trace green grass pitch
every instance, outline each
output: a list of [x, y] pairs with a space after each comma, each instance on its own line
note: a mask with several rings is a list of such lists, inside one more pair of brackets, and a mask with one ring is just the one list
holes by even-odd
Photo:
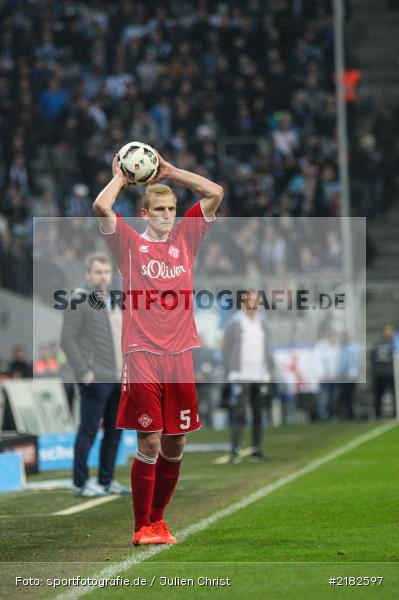
[[[190, 598], [240, 599], [245, 596], [254, 600], [321, 600], [333, 598], [385, 599], [394, 600], [399, 596], [399, 551], [398, 454], [399, 428], [396, 427], [282, 487], [231, 515], [219, 520], [208, 528], [124, 571], [118, 570], [118, 562], [135, 557], [138, 561], [145, 551], [129, 547], [132, 524], [130, 498], [123, 498], [74, 515], [59, 517], [50, 516], [52, 512], [82, 502], [65, 491], [4, 494], [0, 497], [1, 557], [1, 585], [8, 597], [53, 598], [58, 594], [44, 586], [16, 589], [14, 575], [48, 577], [95, 576], [105, 568], [135, 583], [147, 583], [141, 586], [96, 588], [87, 598]], [[217, 465], [212, 461], [219, 455], [208, 453], [186, 454], [181, 480], [166, 517], [173, 530], [180, 530], [250, 494], [259, 488], [297, 470], [372, 429], [376, 424], [332, 424], [285, 427], [268, 431], [264, 449], [270, 460], [262, 464]], [[227, 433], [202, 431], [191, 436], [190, 441], [226, 441]], [[201, 585], [204, 581], [198, 577], [230, 581], [230, 585]], [[118, 479], [128, 484], [129, 471], [125, 468], [118, 471]], [[373, 586], [361, 578], [384, 577]], [[328, 585], [329, 577], [335, 577], [340, 585]], [[59, 588], [57, 593], [64, 593], [72, 588]], [[51, 475], [34, 476], [41, 479], [55, 476]]]

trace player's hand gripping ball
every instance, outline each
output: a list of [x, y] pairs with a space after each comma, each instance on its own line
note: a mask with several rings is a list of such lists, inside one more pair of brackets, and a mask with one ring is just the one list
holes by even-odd
[[159, 159], [155, 150], [147, 144], [140, 142], [133, 141], [128, 143], [119, 150], [118, 155], [118, 164], [123, 173], [130, 183], [137, 185], [145, 185], [152, 181], [157, 176], [159, 165]]

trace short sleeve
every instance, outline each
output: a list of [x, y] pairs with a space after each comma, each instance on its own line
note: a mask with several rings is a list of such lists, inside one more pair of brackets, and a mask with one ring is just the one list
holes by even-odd
[[107, 232], [103, 231], [100, 223], [100, 231], [103, 235], [107, 245], [119, 265], [121, 265], [124, 256], [132, 238], [138, 236], [138, 235], [125, 221], [122, 216], [115, 212], [116, 218], [116, 224], [113, 232]]
[[189, 209], [186, 211], [180, 224], [180, 233], [184, 238], [193, 258], [197, 255], [201, 243], [207, 231], [210, 222], [214, 221], [216, 217], [208, 218], [204, 216], [202, 208], [201, 201], [199, 201]]

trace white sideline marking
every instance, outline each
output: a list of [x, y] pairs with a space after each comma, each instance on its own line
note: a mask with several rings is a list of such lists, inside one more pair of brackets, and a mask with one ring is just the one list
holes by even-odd
[[[181, 542], [196, 533], [203, 531], [221, 519], [227, 517], [257, 501], [267, 496], [276, 490], [297, 479], [316, 470], [322, 466], [347, 453], [353, 449], [383, 434], [398, 425], [398, 421], [392, 421], [377, 427], [371, 431], [358, 437], [324, 456], [309, 463], [304, 467], [279, 479], [273, 483], [266, 485], [243, 499], [224, 508], [176, 533], [177, 538]], [[119, 562], [108, 566], [90, 577], [98, 579], [103, 578], [114, 578], [134, 565], [141, 563], [159, 553], [170, 549], [174, 545], [154, 545]], [[79, 588], [74, 588], [57, 596], [57, 600], [74, 600], [97, 589], [96, 586], [86, 586]]]
[[118, 495], [111, 495], [113, 496], [108, 496], [96, 498], [80, 504], [55, 512], [50, 516], [62, 516], [74, 514], [82, 511], [87, 510], [102, 504], [115, 500], [121, 496]]
[[72, 490], [74, 486], [71, 479], [64, 478], [62, 479], [57, 479], [41, 481], [27, 482], [25, 486], [24, 491], [32, 491], [65, 490]]
[[[230, 459], [230, 454], [226, 454], [222, 456], [215, 459], [214, 462], [216, 464], [226, 464], [228, 463]], [[249, 456], [252, 452], [252, 447], [248, 447], [250, 448], [241, 449], [240, 452], [240, 457], [244, 457]]]

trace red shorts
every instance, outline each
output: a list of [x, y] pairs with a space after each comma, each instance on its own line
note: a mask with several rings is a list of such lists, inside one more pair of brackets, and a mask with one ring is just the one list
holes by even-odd
[[116, 423], [116, 427], [120, 429], [131, 429], [143, 432], [161, 431], [165, 434], [173, 435], [182, 434], [197, 430], [201, 427], [198, 412], [192, 355], [191, 349], [180, 353], [155, 354], [144, 351], [137, 351], [126, 354], [123, 358], [123, 377], [121, 394]]

